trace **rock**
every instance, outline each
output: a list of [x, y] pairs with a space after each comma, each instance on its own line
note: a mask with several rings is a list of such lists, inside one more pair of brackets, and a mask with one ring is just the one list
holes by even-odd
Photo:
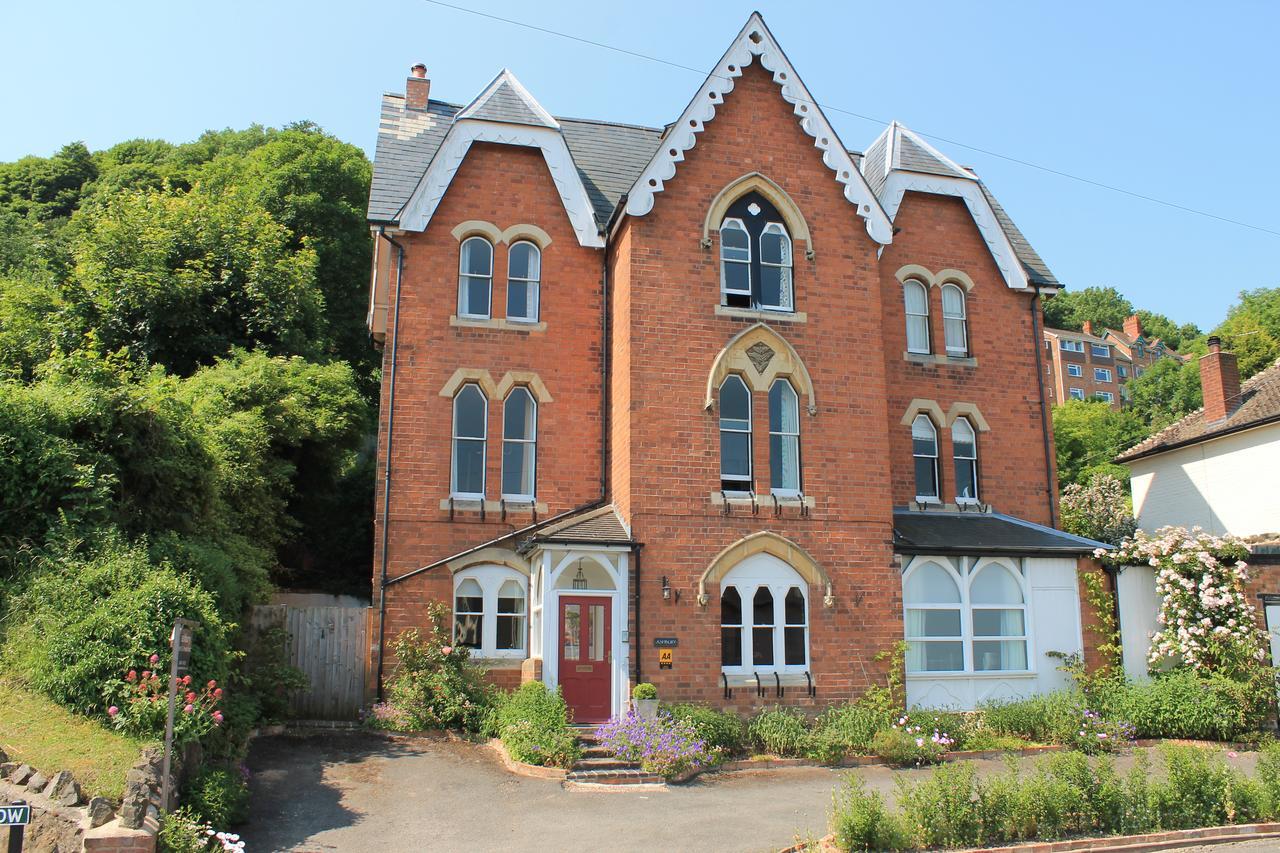
[[44, 795], [65, 806], [76, 806], [82, 801], [82, 793], [79, 785], [69, 771], [63, 769], [56, 774], [44, 790]]
[[37, 792], [42, 791], [48, 782], [48, 778], [38, 771], [29, 777], [26, 784], [29, 789]]
[[0, 764], [0, 778], [9, 778], [19, 765], [16, 762], [6, 761]]
[[114, 818], [114, 811], [109, 801], [103, 797], [98, 796], [90, 799], [87, 808], [90, 828], [96, 828], [110, 821]]
[[28, 764], [20, 764], [8, 777], [10, 782], [15, 785], [25, 785], [35, 771]]
[[128, 771], [126, 777], [126, 784], [138, 784], [156, 790], [160, 788], [159, 774], [154, 768], [149, 765], [136, 766]]
[[141, 828], [145, 820], [150, 802], [150, 790], [144, 785], [133, 783], [128, 783], [123, 797], [123, 801], [118, 813], [120, 824], [126, 828], [135, 829]]
[[8, 762], [9, 758], [6, 752], [0, 747], [0, 763]]

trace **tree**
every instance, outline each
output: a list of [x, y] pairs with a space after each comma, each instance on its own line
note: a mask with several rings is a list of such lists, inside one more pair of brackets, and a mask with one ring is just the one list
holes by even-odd
[[1214, 330], [1221, 339], [1223, 348], [1236, 354], [1241, 378], [1246, 379], [1273, 364], [1280, 355], [1280, 289], [1247, 291], [1241, 293], [1241, 303], [1230, 310], [1226, 319]]
[[97, 176], [97, 168], [92, 156], [83, 142], [75, 142], [65, 146], [50, 158], [26, 157], [15, 162], [0, 164], [0, 209], [7, 209], [25, 216], [29, 214], [39, 220], [45, 220], [70, 217], [78, 205], [83, 187]]
[[1172, 358], [1161, 358], [1147, 368], [1141, 376], [1130, 379], [1126, 386], [1129, 398], [1128, 408], [1153, 431], [1160, 429], [1203, 405], [1198, 362], [1194, 357], [1184, 363]]
[[1084, 322], [1089, 321], [1099, 333], [1104, 328], [1122, 329], [1125, 319], [1134, 313], [1134, 306], [1115, 287], [1090, 287], [1076, 291], [1063, 291], [1045, 303], [1045, 324], [1049, 327], [1078, 331], [1082, 330]]
[[1142, 421], [1128, 410], [1115, 410], [1104, 402], [1071, 400], [1054, 408], [1053, 419], [1059, 480], [1063, 484], [1086, 483], [1094, 473], [1109, 473], [1127, 481], [1127, 470], [1114, 464], [1112, 460], [1121, 452], [1141, 440], [1147, 433]]
[[1188, 323], [1178, 326], [1165, 315], [1140, 309], [1135, 312], [1141, 320], [1145, 335], [1148, 339], [1153, 338], [1160, 338], [1172, 349], [1179, 350], [1183, 343], [1197, 337], [1202, 334], [1199, 328], [1193, 323]]
[[1070, 533], [1117, 546], [1127, 537], [1132, 536], [1136, 529], [1130, 498], [1126, 493], [1125, 483], [1113, 476], [1103, 473], [1093, 473], [1086, 484], [1074, 483], [1067, 485], [1062, 491], [1060, 503], [1063, 529]]

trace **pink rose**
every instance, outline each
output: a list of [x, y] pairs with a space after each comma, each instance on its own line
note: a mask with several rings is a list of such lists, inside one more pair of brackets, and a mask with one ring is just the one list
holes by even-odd
[[108, 715], [113, 718], [118, 715], [119, 711], [119, 707], [112, 705], [107, 710]]
[[207, 685], [208, 689], [212, 689], [216, 688], [217, 684], [216, 680], [210, 680]]
[[149, 659], [150, 663], [154, 664], [158, 663], [159, 659], [158, 654], [152, 654]]
[[212, 715], [212, 717], [216, 723], [221, 723], [224, 718], [220, 711], [215, 711]]
[[220, 699], [223, 695], [223, 688], [216, 688], [213, 693], [214, 697]]
[[189, 704], [196, 702], [197, 697], [195, 692], [188, 692], [185, 697], [185, 702]]
[[448, 655], [453, 652], [453, 648], [447, 646], [442, 648], [442, 654]]
[[183, 677], [182, 682], [185, 685], [191, 685], [192, 677], [188, 674]]

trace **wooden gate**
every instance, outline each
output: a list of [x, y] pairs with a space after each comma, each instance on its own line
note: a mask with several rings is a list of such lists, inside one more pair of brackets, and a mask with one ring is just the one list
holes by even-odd
[[273, 626], [283, 626], [289, 635], [289, 663], [306, 673], [309, 683], [306, 689], [293, 693], [289, 698], [290, 716], [295, 719], [336, 721], [355, 720], [366, 699], [369, 669], [370, 627], [372, 621], [369, 607], [274, 605], [257, 605], [253, 609], [253, 627], [257, 632]]

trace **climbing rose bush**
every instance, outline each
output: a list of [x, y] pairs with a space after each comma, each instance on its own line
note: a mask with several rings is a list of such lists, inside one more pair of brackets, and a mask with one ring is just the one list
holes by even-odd
[[1140, 530], [1111, 553], [1098, 549], [1094, 555], [1115, 566], [1149, 565], [1155, 570], [1160, 609], [1148, 661], [1153, 669], [1165, 665], [1184, 666], [1203, 674], [1218, 672], [1237, 678], [1249, 678], [1266, 662], [1267, 639], [1255, 620], [1255, 610], [1246, 597], [1248, 548], [1238, 538], [1213, 536], [1200, 529], [1167, 526], [1157, 530], [1153, 537]]
[[653, 719], [642, 719], [632, 708], [624, 715], [613, 718], [598, 728], [596, 735], [600, 743], [621, 760], [638, 763], [643, 770], [669, 778], [711, 764], [712, 754], [704, 740], [698, 737], [690, 721], [676, 719], [663, 710]]

